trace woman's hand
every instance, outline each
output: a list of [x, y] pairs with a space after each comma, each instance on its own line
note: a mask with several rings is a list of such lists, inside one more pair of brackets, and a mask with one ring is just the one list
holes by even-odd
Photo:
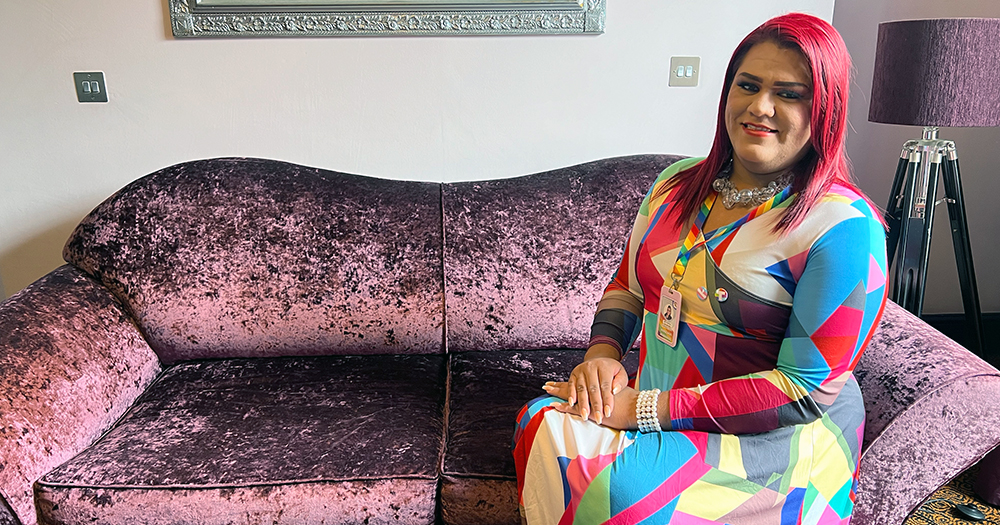
[[543, 387], [549, 394], [566, 399], [568, 407], [574, 407], [581, 417], [593, 419], [597, 424], [602, 424], [604, 418], [611, 417], [615, 410], [616, 396], [627, 386], [628, 378], [625, 368], [617, 359], [606, 357], [599, 357], [586, 360], [575, 367], [567, 382], [548, 383]]
[[[609, 428], [618, 429], [636, 429], [637, 425], [635, 409], [638, 393], [635, 389], [626, 386], [619, 389], [610, 399], [613, 409], [605, 413], [598, 412], [596, 413], [590, 412], [590, 419]], [[568, 382], [548, 382], [543, 388], [551, 395], [566, 398], [565, 396], [572, 392]], [[581, 403], [572, 406], [569, 402], [555, 405], [556, 410], [586, 418], [583, 412], [588, 406]]]

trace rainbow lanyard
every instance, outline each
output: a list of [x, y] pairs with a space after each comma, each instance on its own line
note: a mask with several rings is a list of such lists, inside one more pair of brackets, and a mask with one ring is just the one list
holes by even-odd
[[[710, 192], [701, 206], [698, 214], [680, 250], [669, 277], [672, 281], [671, 288], [677, 291], [684, 276], [688, 262], [696, 249], [705, 245], [707, 241], [704, 235], [703, 226], [716, 201], [718, 193]], [[760, 205], [743, 218], [727, 226], [720, 228], [718, 232], [723, 233], [740, 227], [748, 221], [780, 205], [793, 195], [790, 186]]]

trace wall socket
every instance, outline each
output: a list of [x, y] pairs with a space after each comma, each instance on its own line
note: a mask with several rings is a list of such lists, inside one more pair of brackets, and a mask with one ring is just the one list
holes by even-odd
[[699, 77], [700, 67], [700, 57], [689, 57], [675, 56], [670, 58], [670, 74], [668, 84], [670, 86], [697, 86]]
[[79, 102], [108, 102], [106, 86], [103, 72], [73, 72], [74, 81]]

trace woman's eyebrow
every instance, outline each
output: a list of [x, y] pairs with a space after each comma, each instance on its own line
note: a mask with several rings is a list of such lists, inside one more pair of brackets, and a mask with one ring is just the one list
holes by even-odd
[[741, 77], [745, 77], [750, 80], [755, 82], [762, 83], [763, 79], [754, 75], [745, 72], [741, 72], [736, 76]]
[[799, 82], [777, 81], [773, 83], [775, 86], [786, 87], [800, 87], [808, 90], [812, 88], [807, 84]]
[[[778, 81], [773, 83], [775, 86], [786, 87], [800, 87], [806, 89], [811, 89], [811, 87], [807, 84], [799, 82], [785, 81]], [[744, 77], [749, 80], [759, 83], [763, 83], [763, 79], [761, 78], [746, 72], [741, 72], [736, 76], [740, 77]]]

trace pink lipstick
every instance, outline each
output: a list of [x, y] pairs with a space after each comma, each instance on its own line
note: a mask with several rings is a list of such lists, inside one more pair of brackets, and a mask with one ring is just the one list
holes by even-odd
[[764, 137], [769, 136], [772, 134], [776, 134], [777, 130], [772, 129], [765, 126], [749, 123], [741, 123], [742, 127], [747, 134], [754, 136]]

